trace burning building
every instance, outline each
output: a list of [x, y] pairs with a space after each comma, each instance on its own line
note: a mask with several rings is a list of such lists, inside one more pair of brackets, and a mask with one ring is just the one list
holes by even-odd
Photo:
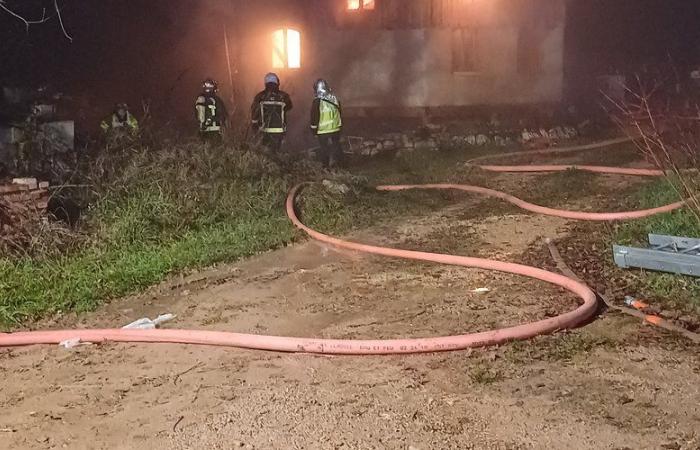
[[436, 108], [553, 103], [561, 100], [563, 90], [566, 11], [566, 0], [548, 0], [545, 8], [542, 1], [532, 0], [271, 0], [257, 2], [235, 1], [236, 23], [231, 28], [229, 55], [233, 66], [231, 78], [238, 82], [247, 98], [260, 86], [260, 76], [271, 69], [280, 73], [288, 89], [305, 94], [316, 77], [326, 77], [339, 93], [348, 112], [362, 114], [370, 110], [392, 109], [392, 115], [410, 114]]

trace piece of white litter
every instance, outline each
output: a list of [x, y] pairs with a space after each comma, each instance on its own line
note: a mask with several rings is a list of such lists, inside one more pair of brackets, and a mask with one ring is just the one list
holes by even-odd
[[482, 294], [489, 293], [490, 291], [490, 289], [488, 288], [477, 288], [472, 291], [473, 293]]
[[80, 338], [72, 338], [74, 339], [69, 339], [64, 341], [59, 344], [61, 347], [69, 349], [74, 348], [80, 345], [85, 344], [85, 342], [80, 342]]
[[173, 314], [166, 314], [162, 315], [159, 315], [156, 319], [152, 320], [148, 318], [143, 318], [133, 322], [123, 327], [123, 329], [139, 329], [144, 330], [155, 329], [164, 323], [174, 320], [177, 316]]
[[168, 313], [170, 314], [166, 314], [160, 315], [153, 321], [155, 323], [156, 327], [158, 327], [162, 324], [173, 320], [178, 316]]

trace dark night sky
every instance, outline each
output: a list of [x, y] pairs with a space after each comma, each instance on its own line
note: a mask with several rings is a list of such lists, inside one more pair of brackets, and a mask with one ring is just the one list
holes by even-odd
[[579, 58], [574, 63], [578, 66], [612, 64], [617, 60], [620, 67], [632, 68], [646, 62], [653, 63], [666, 60], [669, 55], [678, 63], [700, 64], [700, 2], [692, 0], [579, 0], [572, 2], [569, 12], [569, 50], [571, 58]]
[[[45, 24], [32, 26], [28, 34], [22, 23], [6, 14], [0, 14], [0, 84], [34, 85], [48, 82], [71, 93], [86, 96], [95, 106], [108, 107], [120, 98], [136, 104], [143, 96], [165, 102], [175, 91], [186, 90], [182, 95], [191, 96], [197, 88], [195, 80], [204, 77], [212, 63], [219, 64], [217, 51], [221, 43], [220, 28], [215, 26], [216, 34], [207, 34], [205, 24], [192, 25], [207, 16], [202, 9], [226, 10], [229, 0], [76, 0], [62, 2], [66, 27], [73, 36], [73, 44], [64, 38], [55, 19]], [[632, 70], [647, 62], [666, 61], [669, 54], [678, 65], [700, 64], [700, 0], [571, 0], [567, 37], [567, 76], [573, 78], [604, 71], [613, 64], [624, 70]], [[21, 6], [20, 10], [31, 16], [39, 14], [43, 3], [51, 10], [52, 0], [8, 0], [8, 6]], [[176, 53], [182, 48], [188, 48], [181, 54]]]

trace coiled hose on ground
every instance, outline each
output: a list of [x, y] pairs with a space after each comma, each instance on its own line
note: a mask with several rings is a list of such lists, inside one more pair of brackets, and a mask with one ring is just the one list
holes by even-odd
[[[540, 335], [577, 327], [590, 320], [598, 310], [597, 298], [593, 291], [581, 282], [566, 276], [529, 266], [478, 258], [404, 250], [358, 243], [323, 234], [306, 226], [299, 218], [295, 209], [295, 200], [303, 185], [291, 189], [286, 202], [287, 213], [292, 223], [314, 240], [339, 248], [375, 255], [504, 272], [540, 280], [563, 288], [581, 298], [581, 305], [573, 311], [548, 319], [501, 329], [464, 335], [417, 339], [369, 340], [341, 340], [255, 335], [213, 331], [168, 329], [142, 330], [119, 329], [40, 331], [0, 334], [0, 347], [20, 346], [42, 344], [57, 344], [64, 341], [78, 339], [83, 342], [173, 343], [233, 347], [271, 351], [345, 355], [376, 355], [422, 353], [456, 350], [500, 344], [510, 341], [527, 339]], [[453, 185], [379, 186], [380, 191], [394, 191], [412, 189], [456, 189], [500, 199], [532, 212], [579, 220], [626, 220], [645, 217], [681, 208], [685, 203], [681, 202], [648, 210], [613, 213], [586, 213], [561, 210], [535, 205], [502, 192], [475, 186]], [[521, 152], [500, 156], [553, 153], [567, 153], [601, 148], [627, 141], [627, 139], [616, 139], [586, 146]], [[664, 173], [652, 170], [578, 166], [579, 169], [605, 173], [647, 176], [658, 176]], [[485, 170], [504, 171], [542, 171], [565, 170], [572, 166], [478, 166]]]

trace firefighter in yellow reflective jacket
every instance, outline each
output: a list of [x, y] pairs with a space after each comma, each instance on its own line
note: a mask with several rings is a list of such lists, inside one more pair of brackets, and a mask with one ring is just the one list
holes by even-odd
[[265, 77], [265, 90], [257, 94], [254, 99], [251, 108], [251, 115], [252, 127], [254, 132], [261, 132], [263, 137], [262, 144], [275, 154], [280, 151], [287, 127], [287, 113], [292, 110], [293, 106], [290, 96], [285, 92], [280, 89], [280, 79], [275, 73], [268, 73]]
[[223, 100], [217, 95], [218, 89], [218, 84], [213, 79], [208, 79], [203, 82], [203, 88], [202, 92], [197, 98], [195, 108], [197, 121], [198, 121], [200, 137], [206, 142], [221, 143], [223, 135], [223, 130], [228, 114]]
[[333, 93], [325, 80], [320, 79], [315, 82], [314, 87], [315, 98], [312, 104], [311, 113], [311, 128], [318, 138], [320, 146], [320, 158], [323, 165], [330, 168], [338, 166], [342, 164], [343, 154], [341, 146], [342, 115], [342, 111], [340, 103], [338, 99]]
[[115, 136], [134, 136], [138, 134], [139, 130], [139, 124], [137, 120], [130, 112], [127, 104], [121, 103], [116, 105], [114, 111], [110, 117], [101, 122], [101, 129], [107, 134], [111, 134]]

